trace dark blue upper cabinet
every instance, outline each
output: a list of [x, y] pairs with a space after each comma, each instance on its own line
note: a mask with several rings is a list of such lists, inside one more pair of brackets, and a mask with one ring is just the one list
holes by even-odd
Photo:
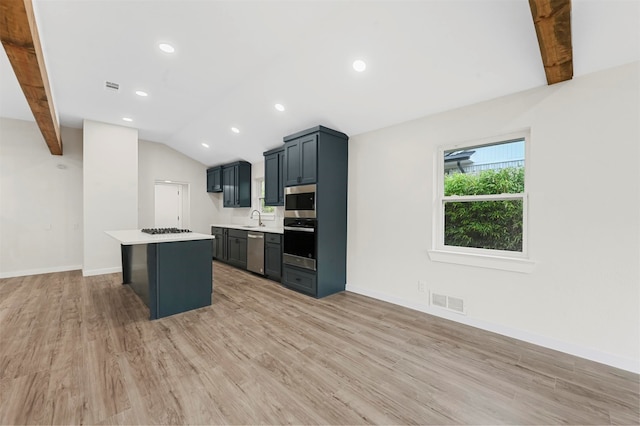
[[243, 161], [238, 162], [222, 166], [223, 205], [223, 207], [251, 207], [251, 164]]
[[284, 148], [264, 152], [265, 170], [265, 205], [270, 206], [280, 206], [284, 205], [284, 183], [283, 179], [284, 161]]
[[223, 207], [251, 207], [251, 164], [245, 161], [239, 161], [234, 163], [214, 167], [207, 169], [207, 192], [223, 192]]
[[300, 159], [301, 153], [299, 144], [296, 140], [285, 144], [285, 163], [284, 170], [285, 186], [291, 186], [298, 185], [301, 178], [300, 174]]
[[317, 143], [318, 135], [310, 135], [309, 137], [301, 138], [299, 141], [301, 155], [300, 158], [300, 184], [311, 184], [316, 183], [317, 177]]
[[292, 186], [316, 183], [317, 177], [317, 146], [318, 134], [307, 135], [291, 140], [285, 142], [285, 186]]
[[236, 189], [235, 176], [235, 170], [234, 166], [226, 166], [222, 168], [223, 172], [223, 207], [234, 207], [235, 203], [235, 193]]
[[278, 154], [278, 161], [279, 165], [278, 174], [278, 182], [279, 180], [278, 189], [278, 205], [284, 206], [284, 178], [285, 156], [285, 151], [281, 150]]
[[207, 170], [207, 192], [223, 192], [222, 177], [222, 166], [217, 166], [219, 167], [214, 167]]

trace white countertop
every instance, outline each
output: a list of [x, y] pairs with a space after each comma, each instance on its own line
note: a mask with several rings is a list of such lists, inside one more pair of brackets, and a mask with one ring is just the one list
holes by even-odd
[[242, 225], [220, 224], [211, 224], [212, 227], [217, 227], [235, 229], [248, 231], [268, 233], [272, 233], [283, 234], [284, 231], [282, 226], [264, 226], [262, 227], [254, 225]]
[[117, 231], [105, 231], [105, 233], [121, 243], [125, 245], [131, 245], [168, 242], [201, 240], [214, 239], [212, 235], [196, 233], [195, 232], [171, 234], [155, 234], [155, 235], [144, 233], [139, 230], [119, 230]]

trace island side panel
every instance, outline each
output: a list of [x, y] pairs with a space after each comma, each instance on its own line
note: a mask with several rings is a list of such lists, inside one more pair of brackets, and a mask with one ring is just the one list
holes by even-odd
[[150, 307], [151, 298], [155, 296], [155, 291], [149, 284], [151, 280], [149, 272], [149, 262], [148, 249], [149, 245], [145, 244], [127, 245], [121, 244], [123, 285], [128, 285], [145, 304], [150, 310], [150, 319], [155, 319], [157, 309], [154, 302]]
[[131, 283], [131, 255], [132, 251], [130, 245], [121, 244], [122, 273], [123, 279], [123, 285]]
[[150, 311], [150, 320], [154, 320], [160, 318], [159, 314], [158, 291], [159, 274], [158, 261], [158, 246], [163, 245], [154, 243], [145, 245], [145, 248], [147, 256], [147, 265], [148, 287], [149, 300], [147, 304]]
[[178, 313], [211, 305], [212, 291], [212, 244], [210, 240], [195, 240], [157, 244], [153, 244], [156, 248], [156, 261], [155, 270], [157, 274], [155, 280], [157, 284], [157, 319]]
[[132, 289], [145, 304], [146, 306], [150, 307], [149, 282], [148, 267], [147, 244], [129, 246], [130, 255], [129, 258], [130, 262], [129, 273], [130, 275], [129, 284]]

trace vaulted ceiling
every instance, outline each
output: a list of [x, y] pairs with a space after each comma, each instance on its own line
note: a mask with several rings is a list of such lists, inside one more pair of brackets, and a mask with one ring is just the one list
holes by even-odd
[[[34, 9], [53, 98], [61, 125], [80, 128], [83, 118], [137, 128], [141, 139], [163, 143], [209, 166], [239, 159], [261, 161], [263, 151], [281, 144], [283, 136], [320, 124], [354, 135], [412, 119], [547, 84], [528, 0], [329, 1], [177, 1], [34, 0]], [[640, 2], [620, 0], [573, 0], [571, 15], [574, 76], [579, 76], [640, 59]], [[33, 117], [3, 49], [0, 55], [0, 116], [34, 121]], [[351, 65], [357, 58], [367, 62], [365, 72], [356, 72]], [[162, 42], [173, 44], [175, 52], [167, 55], [157, 47]], [[105, 90], [105, 81], [119, 83], [119, 92]], [[273, 108], [277, 102], [286, 108], [281, 112]], [[148, 97], [137, 96], [136, 90], [147, 92]]]

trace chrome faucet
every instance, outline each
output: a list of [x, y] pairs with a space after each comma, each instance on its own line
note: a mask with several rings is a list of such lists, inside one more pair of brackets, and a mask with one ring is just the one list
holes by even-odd
[[265, 226], [261, 220], [261, 214], [259, 210], [254, 210], [251, 212], [250, 219], [253, 219], [253, 213], [256, 212], [258, 213], [259, 219], [258, 218], [259, 224], [257, 224], [261, 227], [263, 227]]

